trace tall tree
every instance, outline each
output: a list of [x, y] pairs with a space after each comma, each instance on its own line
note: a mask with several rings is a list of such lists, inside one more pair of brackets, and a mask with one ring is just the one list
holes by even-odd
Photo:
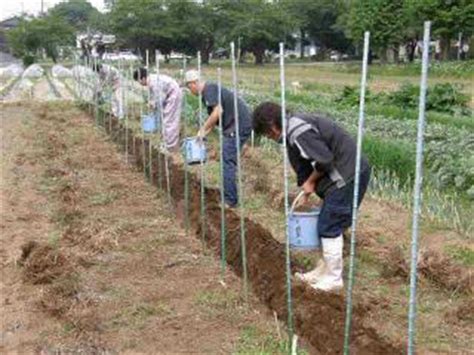
[[34, 62], [39, 50], [45, 50], [47, 56], [55, 62], [57, 61], [60, 46], [74, 45], [74, 29], [60, 17], [52, 16], [47, 16], [42, 18], [37, 18], [30, 20], [21, 20], [19, 26], [9, 31], [7, 35], [7, 40], [15, 55], [23, 59], [26, 65]]
[[188, 54], [195, 54], [197, 50], [201, 52], [202, 60], [203, 65], [209, 63], [210, 55], [219, 37], [223, 36], [223, 29], [227, 23], [226, 19], [225, 2], [220, 0], [204, 0], [200, 3], [186, 0], [176, 0], [171, 2], [168, 10], [179, 29], [179, 34], [175, 39], [178, 50]]
[[434, 38], [439, 37], [441, 44], [441, 58], [445, 60], [449, 59], [449, 55], [452, 39], [457, 38], [459, 32], [463, 32], [464, 35], [468, 37], [472, 35], [474, 31], [474, 2], [471, 0], [412, 0], [408, 1], [420, 23], [420, 30], [421, 32], [423, 22], [427, 20], [432, 21], [432, 31]]
[[363, 34], [366, 30], [371, 32], [371, 46], [379, 55], [382, 61], [385, 61], [387, 49], [397, 49], [403, 38], [403, 32], [405, 21], [405, 7], [404, 0], [356, 0], [351, 3], [349, 14], [346, 18], [346, 28], [348, 36], [358, 45], [362, 44]]
[[263, 0], [233, 0], [228, 2], [227, 7], [229, 11], [229, 27], [228, 37], [236, 42], [241, 39], [240, 43], [243, 49], [254, 54], [255, 58], [255, 63], [261, 65], [264, 61], [265, 51], [271, 49], [277, 49], [279, 41], [285, 41], [290, 39], [295, 27], [295, 23], [280, 2]]
[[304, 57], [304, 45], [311, 40], [315, 42], [322, 50], [331, 49], [335, 49], [341, 51], [346, 51], [351, 46], [351, 42], [345, 35], [344, 31], [338, 25], [337, 21], [340, 14], [344, 9], [344, 2], [331, 0], [283, 0], [283, 6], [287, 9], [294, 20], [299, 32], [299, 37], [301, 41], [301, 57]]
[[146, 49], [151, 50], [153, 55], [156, 48], [166, 55], [170, 54], [172, 50], [176, 48], [176, 40], [180, 35], [180, 25], [178, 20], [173, 18], [168, 10], [169, 6], [172, 1], [160, 0], [116, 0], [111, 10], [110, 15], [111, 27], [126, 45], [132, 48], [138, 48], [143, 55]]
[[69, 0], [66, 2], [62, 2], [58, 4], [49, 10], [48, 13], [52, 16], [63, 18], [66, 22], [73, 26], [77, 30], [85, 30], [90, 20], [94, 17], [99, 16], [99, 11], [94, 7], [86, 0]]

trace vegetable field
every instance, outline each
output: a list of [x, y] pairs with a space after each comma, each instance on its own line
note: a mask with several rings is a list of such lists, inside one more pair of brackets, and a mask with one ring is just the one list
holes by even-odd
[[[219, 137], [215, 132], [208, 137], [209, 159], [205, 169], [206, 233], [202, 236], [200, 214], [201, 166], [189, 167], [190, 225], [186, 229], [185, 188], [185, 168], [180, 154], [167, 155], [160, 151], [160, 136], [141, 132], [140, 115], [145, 109], [146, 94], [130, 77], [130, 70], [123, 70], [127, 113], [126, 120], [118, 120], [109, 115], [110, 105], [97, 106], [92, 94], [97, 79], [87, 67], [70, 67], [72, 76], [61, 70], [49, 71], [32, 80], [20, 77], [7, 80], [13, 84], [2, 88], [2, 172], [2, 196], [3, 234], [1, 252], [5, 319], [1, 349], [6, 352], [152, 353], [157, 351], [180, 353], [286, 354], [291, 342], [286, 337], [286, 320], [284, 250], [285, 232], [281, 150], [268, 140], [256, 138], [244, 151], [242, 161], [250, 298], [244, 293], [239, 217], [235, 211], [226, 211], [227, 239], [227, 263], [222, 277], [219, 190]], [[358, 237], [358, 270], [355, 291], [352, 348], [361, 353], [404, 353], [407, 321], [411, 202], [415, 160], [416, 120], [411, 109], [384, 112], [382, 103], [368, 101], [364, 150], [375, 170], [368, 198], [362, 204]], [[468, 114], [429, 112], [426, 130], [426, 166], [419, 260], [419, 304], [417, 341], [419, 352], [469, 352], [472, 336], [472, 282], [473, 251], [468, 239], [472, 232], [472, 208], [474, 131]], [[299, 354], [339, 353], [342, 348], [344, 316], [344, 295], [319, 294], [300, 282], [293, 283], [295, 329]], [[354, 135], [357, 127], [357, 107], [341, 100], [345, 84], [353, 85], [349, 69], [294, 67], [295, 72], [305, 71], [299, 86], [291, 83], [292, 69], [289, 65], [288, 102], [289, 110], [328, 113]], [[239, 67], [241, 94], [252, 107], [264, 100], [279, 101], [274, 66], [261, 68], [257, 79], [253, 68]], [[186, 94], [182, 124], [188, 135], [194, 135], [198, 128], [198, 101]], [[293, 271], [306, 271], [315, 266], [312, 252], [293, 252], [291, 258]], [[402, 87], [397, 77], [378, 72], [394, 93]], [[332, 72], [339, 78], [337, 83], [316, 84], [318, 74]], [[216, 80], [216, 67], [209, 66], [202, 73], [207, 80]], [[164, 66], [164, 72], [179, 78], [177, 66]], [[170, 164], [170, 186], [166, 181], [163, 169], [165, 160]], [[223, 61], [224, 85], [230, 87], [230, 79]], [[290, 189], [290, 201], [298, 189]], [[31, 311], [20, 312], [27, 304]]]

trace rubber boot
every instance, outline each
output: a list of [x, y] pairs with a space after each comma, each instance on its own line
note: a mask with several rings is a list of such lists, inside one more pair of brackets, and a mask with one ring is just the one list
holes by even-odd
[[321, 238], [323, 249], [323, 257], [326, 268], [323, 273], [316, 282], [311, 283], [311, 286], [315, 289], [329, 292], [339, 290], [343, 287], [343, 281], [342, 277], [343, 269], [343, 237], [341, 235], [335, 238]]
[[325, 268], [325, 263], [323, 258], [322, 258], [318, 260], [318, 262], [316, 268], [308, 272], [304, 273], [295, 273], [295, 277], [304, 282], [313, 283], [314, 283], [324, 274]]

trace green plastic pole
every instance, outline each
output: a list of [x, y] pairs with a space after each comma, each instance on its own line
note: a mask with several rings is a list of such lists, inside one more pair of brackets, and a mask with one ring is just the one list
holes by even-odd
[[[152, 140], [153, 134], [150, 134], [148, 150], [148, 157], [149, 155], [148, 164], [148, 177], [150, 182], [152, 182]], [[150, 67], [149, 62], [149, 51], [147, 48], [146, 53], [146, 68], [149, 76], [150, 71], [149, 70]], [[150, 90], [148, 90], [148, 106], [150, 103], [150, 98], [151, 98], [150, 94]], [[146, 170], [146, 165], [144, 165], [144, 169]]]
[[416, 302], [417, 280], [417, 258], [418, 250], [419, 220], [421, 209], [421, 196], [423, 173], [423, 147], [424, 139], [425, 117], [427, 82], [429, 62], [429, 54], [430, 34], [431, 22], [427, 20], [424, 24], [424, 36], [423, 43], [422, 66], [420, 89], [419, 110], [417, 138], [416, 161], [416, 171], [414, 189], [414, 199], [412, 231], [411, 256], [410, 289], [408, 321], [408, 355], [413, 355], [415, 351], [416, 319]]
[[[76, 75], [73, 70], [74, 88], [75, 95], [75, 100], [79, 99], [78, 98], [79, 89], [78, 86], [78, 79], [77, 74]], [[74, 64], [73, 69], [76, 69], [75, 70], [76, 72], [77, 73], [77, 54], [74, 54]]]
[[[189, 235], [190, 222], [189, 224], [189, 178], [188, 165], [185, 160], [184, 165], [184, 172], [185, 176], [184, 187], [185, 220], [185, 225], [186, 235]], [[183, 113], [184, 111], [183, 118], [183, 133], [184, 137], [187, 137], [187, 113], [186, 115], [187, 107], [187, 95], [185, 90], [183, 90]], [[186, 56], [183, 59], [183, 71], [182, 76], [184, 81], [186, 70]]]
[[146, 150], [144, 142], [145, 140], [145, 135], [143, 127], [143, 107], [140, 107], [141, 126], [142, 140], [142, 146], [143, 168], [145, 180], [147, 178], [146, 159]]
[[[112, 116], [110, 111], [108, 111], [108, 121], [109, 131], [112, 136]], [[110, 67], [108, 68], [110, 68], [112, 64], [110, 60], [109, 58], [109, 60], [104, 63]], [[109, 94], [109, 87], [106, 87], [107, 91], [107, 97]]]
[[130, 91], [130, 87], [129, 89], [130, 81], [128, 80], [133, 80], [133, 67], [130, 67], [130, 72], [128, 73], [132, 75], [128, 78], [126, 88], [126, 92], [124, 92], [126, 103], [125, 124], [125, 149], [126, 161], [128, 164], [129, 160], [129, 151], [128, 147], [129, 143], [129, 138], [128, 134], [129, 128], [129, 116], [132, 111], [131, 112]]
[[[219, 130], [220, 152], [220, 186], [221, 208], [221, 281], [224, 282], [226, 263], [226, 235], [225, 212], [225, 207], [224, 184], [224, 175], [223, 152], [223, 131], [222, 114], [222, 110], [219, 119]], [[222, 108], [222, 85], [221, 68], [217, 68], [218, 86], [218, 105]]]
[[357, 139], [355, 170], [354, 187], [352, 211], [352, 221], [350, 247], [350, 255], [347, 292], [346, 301], [346, 311], [344, 337], [344, 354], [349, 354], [350, 350], [350, 336], [352, 316], [352, 303], [353, 289], [355, 278], [355, 258], [356, 236], [356, 232], [358, 212], [359, 188], [360, 178], [360, 167], [362, 152], [362, 146], [365, 112], [365, 99], [367, 78], [367, 74], [369, 47], [370, 33], [365, 31], [364, 38], [364, 45], [362, 71], [361, 84], [360, 104], [359, 107], [359, 119]]
[[[287, 298], [288, 320], [287, 319], [288, 327], [288, 333], [289, 343], [293, 345], [292, 341], [294, 332], [293, 320], [292, 294], [291, 289], [292, 285], [291, 280], [291, 256], [289, 232], [288, 217], [289, 217], [288, 184], [288, 167], [287, 144], [286, 135], [287, 137], [286, 106], [286, 93], [284, 53], [284, 43], [279, 43], [280, 59], [280, 75], [281, 97], [282, 135], [282, 151], [284, 166], [284, 188], [285, 222], [285, 227], [286, 241], [285, 245], [286, 257], [286, 286]], [[292, 353], [292, 346], [290, 346], [290, 353]]]
[[[95, 115], [94, 99], [92, 95], [90, 99], [91, 115]], [[93, 74], [93, 67], [95, 59], [91, 57], [91, 59], [89, 62], [89, 68]], [[100, 82], [95, 81], [95, 82], [96, 83], [92, 84], [92, 88], [94, 88], [98, 86]], [[96, 75], [92, 74], [90, 75], [93, 75], [94, 79], [96, 78]], [[97, 121], [96, 124], [97, 126]]]
[[[158, 86], [158, 95], [159, 107], [161, 127], [161, 132], [160, 138], [161, 146], [165, 147], [166, 141], [165, 143], [163, 108], [163, 104], [161, 96], [161, 91], [159, 75], [160, 75], [159, 58], [159, 51], [156, 49], [155, 54], [156, 67]], [[169, 163], [167, 153], [164, 154], [165, 172], [167, 191], [168, 202], [171, 206], [172, 203], [171, 194], [170, 180]]]
[[[202, 159], [200, 163], [201, 170], [200, 168], [201, 178], [201, 215], [201, 239], [204, 246], [206, 234], [206, 219], [205, 213], [206, 215], [205, 196], [205, 172], [206, 164]], [[202, 107], [202, 94], [203, 93], [199, 92], [199, 124], [200, 130], [203, 126]], [[198, 75], [199, 83], [201, 80], [201, 53], [199, 52], [197, 53], [198, 65]]]
[[240, 145], [240, 137], [238, 103], [237, 78], [235, 50], [235, 45], [233, 41], [231, 44], [232, 68], [234, 106], [235, 128], [236, 141], [237, 159], [238, 195], [238, 202], [240, 209], [240, 228], [242, 263], [243, 271], [244, 295], [247, 302], [248, 298], [248, 278], [247, 263], [246, 244], [245, 225], [244, 204], [244, 200], [242, 184], [242, 178], [241, 159], [240, 154], [241, 150]]
[[[94, 114], [95, 122], [96, 126], [99, 126], [98, 113], [99, 115], [99, 104], [97, 95], [98, 89], [97, 87], [98, 85], [100, 90], [100, 80], [96, 83], [94, 92], [96, 93], [94, 96]], [[94, 65], [97, 66], [97, 58], [94, 58]]]

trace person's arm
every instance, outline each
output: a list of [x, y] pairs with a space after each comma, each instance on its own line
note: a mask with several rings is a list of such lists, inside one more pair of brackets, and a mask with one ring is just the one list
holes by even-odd
[[216, 126], [219, 121], [220, 117], [222, 113], [222, 108], [220, 105], [216, 105], [213, 109], [211, 113], [199, 131], [198, 134], [199, 137], [203, 138]]
[[310, 162], [314, 170], [311, 173], [301, 185], [301, 187], [304, 192], [304, 198], [301, 199], [299, 205], [307, 203], [309, 196], [316, 191], [319, 180], [332, 169], [332, 163], [334, 158], [333, 154], [321, 139], [318, 132], [313, 130], [309, 130], [299, 135], [295, 141], [295, 145], [299, 151], [302, 158]]
[[304, 192], [304, 196], [303, 197], [298, 205], [303, 205], [307, 203], [310, 196], [310, 195], [316, 191], [317, 185], [320, 179], [324, 174], [323, 173], [316, 170], [314, 170], [301, 187]]
[[316, 170], [314, 170], [310, 176], [308, 178], [302, 185], [302, 189], [305, 193], [305, 195], [309, 195], [314, 192], [317, 186], [317, 184], [319, 180], [323, 175], [323, 173]]

